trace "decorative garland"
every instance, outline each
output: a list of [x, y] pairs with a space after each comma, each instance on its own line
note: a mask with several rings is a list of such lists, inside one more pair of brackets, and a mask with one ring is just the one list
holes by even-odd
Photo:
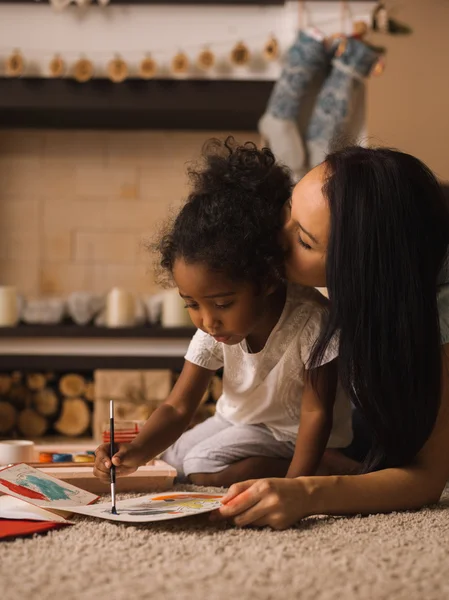
[[[80, 83], [84, 83], [95, 77], [95, 71], [94, 62], [83, 54], [69, 63], [61, 54], [55, 53], [48, 63], [48, 73], [50, 78], [72, 78]], [[178, 51], [172, 58], [170, 62], [170, 71], [173, 76], [187, 76], [194, 66], [204, 73], [209, 72], [217, 65], [216, 55], [210, 47], [206, 46], [199, 51], [194, 62], [189, 57], [183, 50]], [[105, 62], [106, 75], [112, 82], [121, 83], [130, 77], [130, 64], [119, 53]], [[26, 77], [26, 59], [24, 53], [19, 49], [14, 49], [4, 61], [4, 74], [10, 78]], [[138, 77], [148, 80], [157, 76], [160, 71], [160, 66], [152, 54], [147, 54], [133, 64], [133, 71], [138, 73]], [[252, 54], [245, 42], [240, 41], [229, 51], [228, 59], [233, 68], [250, 67]], [[280, 47], [276, 38], [272, 34], [260, 51], [266, 62], [272, 62], [280, 59]]]

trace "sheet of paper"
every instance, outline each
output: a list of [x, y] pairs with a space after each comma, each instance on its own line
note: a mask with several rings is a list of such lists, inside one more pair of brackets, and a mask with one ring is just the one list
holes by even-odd
[[64, 509], [71, 512], [108, 520], [122, 522], [146, 523], [180, 518], [213, 511], [221, 506], [221, 500], [225, 494], [216, 495], [196, 493], [178, 492], [153, 494], [116, 502], [117, 515], [111, 514], [111, 502], [99, 503], [88, 506], [75, 506]]
[[30, 520], [40, 521], [59, 522], [64, 523], [68, 522], [63, 517], [47, 510], [38, 507], [13, 496], [3, 495], [0, 498], [0, 519], [7, 519]]
[[19, 464], [0, 470], [0, 492], [15, 497], [42, 508], [67, 510], [66, 506], [82, 506], [95, 502], [99, 497], [60, 480], [39, 470], [24, 464]]

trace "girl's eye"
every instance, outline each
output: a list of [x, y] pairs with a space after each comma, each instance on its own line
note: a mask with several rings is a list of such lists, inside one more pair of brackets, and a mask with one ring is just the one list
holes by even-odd
[[230, 308], [233, 304], [233, 302], [230, 302], [226, 304], [217, 304], [214, 306], [218, 309], [225, 309]]
[[305, 242], [304, 241], [301, 237], [302, 236], [298, 235], [298, 241], [300, 245], [304, 248], [308, 250], [310, 250], [312, 249], [310, 245]]
[[186, 304], [184, 307], [184, 308], [194, 310], [198, 309], [198, 305], [196, 304]]

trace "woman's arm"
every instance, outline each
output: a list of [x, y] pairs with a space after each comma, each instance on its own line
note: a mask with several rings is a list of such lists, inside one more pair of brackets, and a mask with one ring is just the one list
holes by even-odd
[[286, 477], [291, 478], [314, 475], [318, 468], [328, 441], [332, 427], [337, 378], [337, 361], [335, 360], [318, 368], [315, 373], [316, 377], [315, 385], [312, 385], [312, 371], [305, 371], [305, 385], [301, 404], [300, 421], [294, 455], [288, 471]]
[[290, 480], [261, 480], [236, 484], [230, 488], [223, 507], [219, 511], [222, 518], [233, 518], [237, 525], [269, 525], [276, 528], [286, 528], [303, 517], [318, 514], [366, 514], [419, 508], [427, 504], [438, 501], [449, 476], [449, 344], [442, 347], [441, 404], [434, 430], [413, 464], [405, 468], [387, 469], [367, 474], [350, 476], [308, 477]]
[[[449, 345], [444, 345], [441, 351], [442, 370], [441, 375], [441, 404], [434, 430], [413, 464], [408, 467], [383, 470], [358, 476], [345, 476], [324, 478], [320, 481], [316, 478], [309, 478], [309, 492], [314, 510], [328, 514], [343, 514], [385, 512], [397, 510], [415, 509], [438, 501], [449, 477]], [[331, 502], [328, 495], [332, 495]]]

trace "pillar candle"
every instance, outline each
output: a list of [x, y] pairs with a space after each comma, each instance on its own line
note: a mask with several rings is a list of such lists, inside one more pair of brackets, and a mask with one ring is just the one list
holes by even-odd
[[135, 322], [135, 302], [131, 293], [125, 290], [118, 288], [113, 288], [107, 296], [106, 309], [106, 325], [109, 327], [120, 327], [133, 326]]
[[2, 286], [0, 289], [0, 327], [16, 326], [19, 319], [18, 300], [16, 288], [9, 286]]
[[163, 295], [161, 321], [163, 327], [185, 327], [192, 326], [192, 322], [185, 306], [185, 302], [179, 295], [178, 290], [170, 290]]

